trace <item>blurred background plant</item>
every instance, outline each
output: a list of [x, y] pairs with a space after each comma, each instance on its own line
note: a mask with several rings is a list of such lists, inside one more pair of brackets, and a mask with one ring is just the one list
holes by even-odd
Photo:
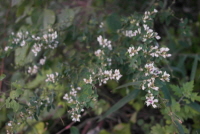
[[[109, 133], [119, 134], [123, 133], [128, 134], [132, 133], [137, 134], [147, 133], [158, 134], [190, 133], [195, 134], [200, 133], [200, 97], [198, 96], [200, 79], [198, 75], [200, 70], [198, 65], [199, 59], [199, 36], [200, 14], [199, 16], [200, 0], [195, 0], [191, 1], [183, 0], [169, 1], [165, 0], [161, 1], [151, 0], [134, 1], [124, 0], [100, 0], [96, 1], [90, 0], [70, 0], [66, 1], [62, 0], [36, 0], [32, 1], [18, 0], [8, 0], [6, 1], [0, 0], [1, 48], [1, 63], [0, 88], [1, 92], [0, 103], [1, 116], [0, 119], [1, 133], [11, 133], [12, 132], [21, 134], [25, 133], [50, 134], [60, 133], [85, 134], [111, 134]], [[168, 72], [171, 77], [170, 83], [164, 83], [160, 90], [160, 107], [155, 109], [145, 105], [145, 93], [137, 91], [139, 82], [131, 80], [138, 77], [134, 71], [129, 67], [130, 61], [125, 54], [127, 51], [127, 47], [131, 44], [137, 45], [138, 41], [123, 37], [118, 33], [125, 28], [132, 29], [136, 28], [130, 25], [134, 23], [133, 19], [140, 20], [142, 15], [147, 11], [155, 9], [159, 11], [153, 19], [153, 23], [148, 24], [162, 37], [157, 43], [161, 46], [165, 46], [169, 48], [169, 53], [172, 54], [168, 61], [161, 59], [157, 66]], [[118, 82], [114, 80], [106, 81], [106, 84], [98, 85], [102, 82], [97, 80], [92, 83], [93, 78], [97, 77], [100, 68], [103, 71], [110, 69], [119, 69], [123, 76]], [[97, 52], [99, 45], [97, 39], [100, 35], [107, 38], [111, 41], [113, 52], [105, 48]], [[132, 60], [131, 66], [139, 64], [137, 60]]]

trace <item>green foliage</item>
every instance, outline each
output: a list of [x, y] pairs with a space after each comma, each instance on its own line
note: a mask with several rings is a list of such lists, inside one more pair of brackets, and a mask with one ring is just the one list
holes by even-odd
[[80, 134], [78, 128], [75, 127], [71, 127], [70, 129], [70, 133], [73, 134]]
[[129, 94], [120, 100], [113, 106], [102, 116], [100, 120], [102, 120], [107, 116], [116, 111], [123, 106], [128, 102], [132, 100], [137, 97], [137, 96], [139, 92], [139, 91], [140, 90], [136, 89]]
[[130, 129], [130, 124], [126, 124], [122, 123], [117, 125], [113, 128], [113, 133], [120, 134], [122, 133], [131, 134]]
[[3, 74], [0, 76], [0, 81], [2, 81], [6, 76], [7, 75]]

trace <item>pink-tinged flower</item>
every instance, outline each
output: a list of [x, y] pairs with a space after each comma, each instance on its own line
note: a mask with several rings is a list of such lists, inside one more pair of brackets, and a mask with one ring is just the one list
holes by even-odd
[[158, 105], [154, 104], [158, 102], [158, 99], [154, 99], [154, 97], [151, 93], [150, 97], [147, 97], [146, 95], [146, 101], [145, 102], [147, 106], [152, 105], [155, 109], [157, 106]]

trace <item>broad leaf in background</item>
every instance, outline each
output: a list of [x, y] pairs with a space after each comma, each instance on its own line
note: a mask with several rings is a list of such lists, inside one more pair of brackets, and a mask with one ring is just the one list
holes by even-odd
[[182, 126], [178, 121], [174, 121], [175, 123], [175, 125], [179, 133], [180, 134], [185, 134], [184, 130]]
[[199, 59], [198, 55], [195, 55], [194, 61], [192, 67], [192, 69], [190, 77], [190, 81], [193, 81], [195, 78], [196, 73], [198, 64], [198, 59]]
[[106, 117], [119, 109], [123, 106], [130, 101], [134, 99], [139, 95], [137, 94], [141, 91], [138, 89], [136, 89], [129, 94], [120, 100], [115, 104], [103, 115], [101, 115], [103, 116], [99, 119], [102, 120]]
[[44, 9], [43, 14], [43, 23], [44, 29], [46, 29], [50, 27], [52, 26], [50, 25], [53, 25], [55, 21], [55, 14], [52, 10], [46, 9]]
[[117, 89], [126, 88], [124, 87], [133, 86], [137, 86], [138, 89], [138, 87], [141, 83], [143, 81], [135, 81], [137, 82], [133, 82], [127, 83], [116, 88]]
[[0, 81], [2, 81], [6, 76], [7, 75], [3, 74], [0, 76]]

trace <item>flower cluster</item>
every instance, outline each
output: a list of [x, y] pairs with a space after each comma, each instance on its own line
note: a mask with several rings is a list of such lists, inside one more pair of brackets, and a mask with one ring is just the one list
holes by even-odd
[[147, 106], [151, 105], [155, 108], [158, 107], [156, 106], [158, 105], [154, 104], [158, 102], [158, 99], [154, 99], [154, 98], [153, 94], [149, 93], [147, 97], [146, 95], [146, 101], [145, 102]]
[[129, 47], [128, 52], [130, 57], [134, 56], [134, 55], [138, 54], [139, 51], [142, 50], [142, 47], [138, 47], [136, 50], [134, 47]]
[[105, 27], [104, 26], [104, 23], [102, 21], [99, 26], [101, 28]]
[[122, 31], [122, 34], [127, 37], [131, 37], [129, 38], [139, 35], [137, 34], [141, 34], [141, 28], [138, 28], [138, 29], [134, 31], [130, 30], [126, 30]]
[[158, 46], [154, 46], [156, 47], [151, 47], [151, 50], [148, 52], [150, 52], [150, 56], [155, 57], [159, 57], [160, 56], [164, 58], [171, 57], [171, 54], [167, 54], [167, 53], [169, 50], [169, 48], [165, 47], [161, 47], [159, 50]]
[[117, 81], [123, 76], [119, 73], [121, 72], [117, 69], [115, 69], [113, 73], [113, 70], [106, 70], [104, 71], [100, 70], [98, 75], [99, 75], [98, 79], [99, 81], [99, 85], [106, 84], [108, 80], [117, 80]]
[[102, 57], [100, 56], [104, 55], [104, 52], [100, 49], [99, 49], [93, 53], [98, 57]]
[[149, 39], [156, 38], [158, 41], [161, 37], [157, 34], [159, 33], [155, 32], [151, 29], [149, 27], [147, 24], [144, 24], [143, 27], [146, 34], [144, 35], [143, 36], [142, 42], [143, 41], [144, 42], [148, 40]]
[[41, 50], [42, 46], [42, 44], [41, 43], [37, 44], [36, 42], [33, 46], [32, 51], [36, 57], [37, 55]]
[[154, 62], [147, 64], [145, 64], [145, 69], [147, 70], [145, 74], [145, 76], [153, 75], [154, 77], [158, 77], [158, 74], [161, 74], [163, 72], [161, 71], [156, 67], [154, 66]]
[[9, 50], [10, 48], [12, 51], [13, 47], [9, 46], [6, 46], [4, 49], [5, 52]]
[[108, 67], [109, 66], [113, 65], [112, 64], [112, 59], [111, 58], [107, 58]]
[[83, 81], [87, 84], [92, 84], [93, 81], [91, 75], [90, 75], [89, 79], [84, 78]]
[[[135, 26], [137, 27], [142, 26], [141, 29], [141, 35], [134, 39], [141, 41], [139, 42], [144, 42], [137, 46], [137, 44], [133, 47], [129, 47], [127, 51], [130, 58], [140, 54], [143, 55], [143, 58], [139, 59], [143, 62], [138, 66], [144, 66], [139, 69], [139, 70], [142, 74], [144, 76], [142, 79], [141, 89], [146, 91], [149, 93], [146, 97], [146, 102], [145, 102], [147, 106], [152, 105], [155, 109], [157, 106], [158, 99], [155, 98], [157, 97], [152, 95], [157, 94], [156, 92], [158, 92], [160, 87], [157, 83], [161, 82], [159, 81], [165, 82], [169, 82], [170, 80], [170, 75], [165, 71], [163, 71], [157, 67], [156, 66], [154, 62], [155, 58], [158, 58], [158, 62], [161, 58], [166, 58], [171, 56], [171, 54], [168, 54], [169, 48], [165, 47], [159, 47], [158, 43], [155, 43], [157, 39], [158, 40], [161, 39], [157, 32], [153, 32], [155, 31], [149, 26], [153, 20], [153, 18], [154, 14], [158, 12], [155, 8], [153, 11], [147, 11], [144, 13], [142, 21], [136, 23], [140, 23]], [[130, 30], [122, 33], [126, 36], [131, 37], [133, 37], [140, 32], [133, 32]], [[152, 40], [156, 46], [152, 46]], [[136, 21], [132, 21], [134, 22], [130, 24], [135, 24]]]
[[47, 74], [47, 77], [46, 82], [50, 82], [55, 83], [56, 78], [58, 75], [57, 71], [55, 74]]
[[[49, 49], [47, 48], [54, 49], [58, 46], [59, 42], [58, 41], [58, 36], [57, 31], [52, 30], [54, 29], [49, 29], [48, 32], [44, 33], [41, 35], [37, 35], [31, 34], [30, 36], [30, 33], [26, 31], [25, 33], [21, 32], [15, 33], [17, 34], [12, 33], [12, 41], [13, 45], [19, 46], [23, 47], [24, 46], [30, 42], [35, 42], [32, 48], [32, 52], [33, 52], [35, 56], [37, 56], [39, 52], [43, 49]], [[8, 46], [4, 48], [5, 51], [9, 51], [8, 50], [13, 48], [12, 46]]]
[[98, 37], [97, 38], [98, 43], [99, 41], [100, 47], [101, 45], [104, 49], [106, 47], [110, 50], [112, 50], [111, 40], [110, 42], [108, 39], [104, 39], [101, 35]]
[[41, 64], [39, 65], [44, 65], [46, 61], [46, 57], [42, 58], [44, 59], [40, 59], [39, 63]]
[[[151, 79], [143, 80], [142, 89], [143, 90], [147, 88], [149, 89], [154, 89], [152, 90], [158, 91], [159, 87], [157, 86], [155, 86], [155, 78], [153, 77], [149, 78]], [[147, 84], [147, 87], [146, 86]]]
[[32, 75], [37, 73], [38, 71], [38, 66], [34, 65], [33, 67], [29, 67], [28, 69], [28, 73]]
[[21, 32], [16, 33], [16, 35], [13, 34], [15, 33], [11, 33], [12, 36], [14, 36], [12, 42], [14, 44], [19, 44], [21, 46], [25, 46], [26, 44], [25, 39], [26, 41], [29, 35], [29, 32], [27, 31], [24, 33], [20, 31]]
[[77, 95], [78, 91], [82, 90], [81, 89], [80, 87], [74, 88], [71, 84], [71, 88], [70, 92], [65, 94], [63, 98], [65, 100], [67, 100], [67, 102], [72, 104], [76, 106], [74, 107], [70, 110], [68, 111], [71, 116], [72, 120], [72, 121], [77, 122], [75, 121], [80, 121], [80, 116], [81, 118], [80, 112], [83, 112], [84, 111], [83, 106], [77, 99]]
[[80, 91], [82, 89], [79, 87], [76, 88], [72, 87], [72, 86], [71, 84], [71, 89], [68, 95], [67, 93], [66, 93], [63, 98], [64, 99], [68, 101], [68, 103], [73, 103], [75, 101], [77, 101], [73, 99], [76, 98], [77, 94], [77, 91]]

